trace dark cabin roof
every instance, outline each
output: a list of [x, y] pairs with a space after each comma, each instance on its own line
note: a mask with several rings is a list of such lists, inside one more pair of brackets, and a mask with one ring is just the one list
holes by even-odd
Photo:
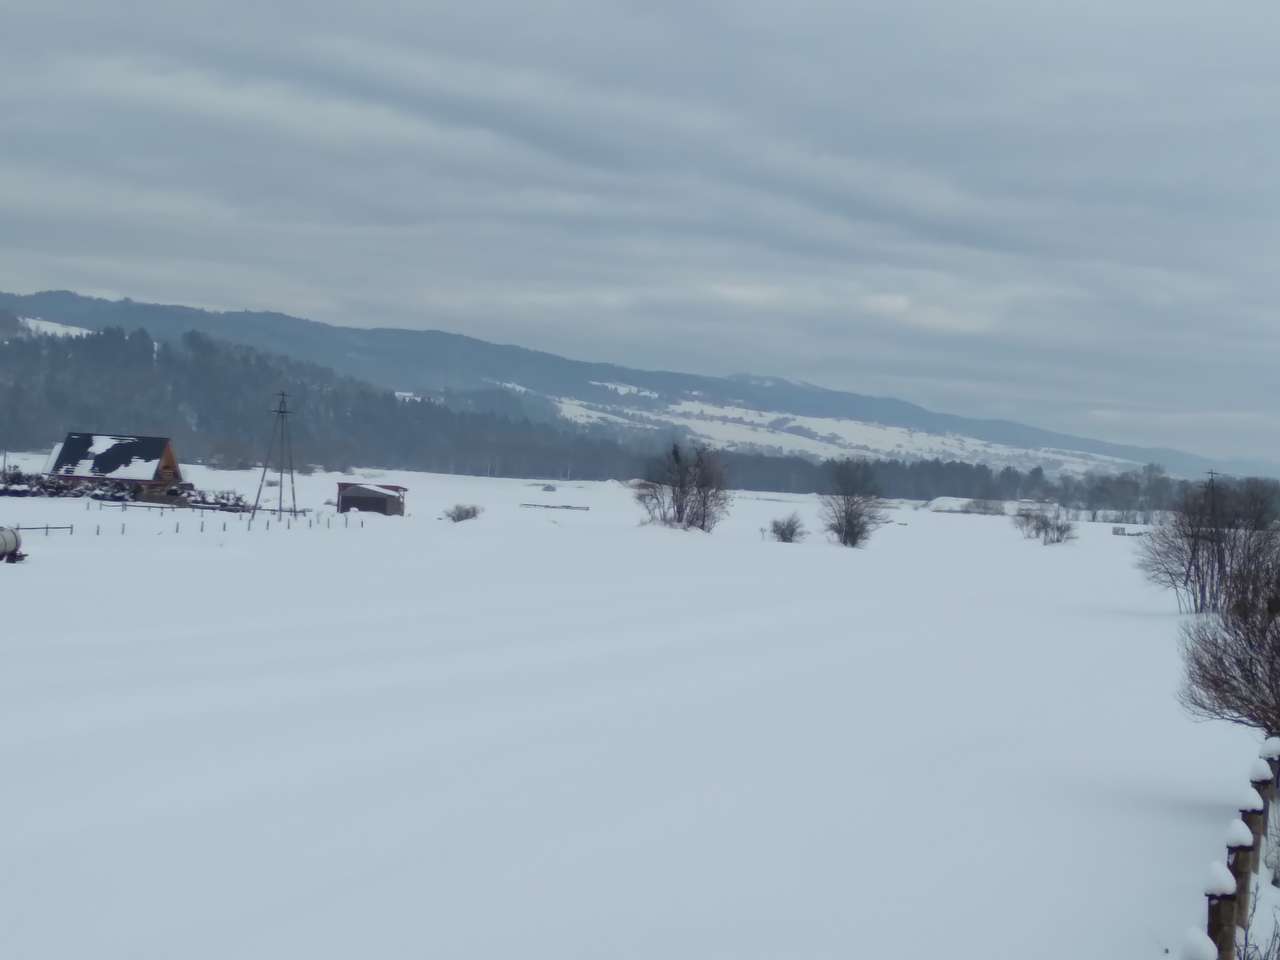
[[100, 477], [112, 479], [140, 481], [154, 480], [162, 458], [170, 442], [168, 438], [107, 435], [71, 432], [54, 452], [48, 474], [75, 477]]

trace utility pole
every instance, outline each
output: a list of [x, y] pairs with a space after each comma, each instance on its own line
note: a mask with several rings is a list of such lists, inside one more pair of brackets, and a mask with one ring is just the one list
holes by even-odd
[[287, 405], [287, 393], [282, 391], [277, 394], [278, 405], [271, 411], [274, 415], [271, 435], [266, 455], [263, 462], [263, 469], [257, 494], [251, 514], [250, 521], [254, 518], [260, 507], [262, 492], [271, 463], [272, 455], [279, 443], [279, 469], [277, 515], [278, 520], [283, 517], [284, 489], [284, 478], [287, 466], [289, 476], [292, 507], [291, 514], [297, 515], [295, 477], [293, 452], [288, 420], [290, 412]]

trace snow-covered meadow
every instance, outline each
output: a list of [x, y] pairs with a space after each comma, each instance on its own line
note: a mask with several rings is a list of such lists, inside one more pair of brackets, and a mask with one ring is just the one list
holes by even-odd
[[[1006, 520], [899, 507], [865, 550], [765, 542], [759, 528], [794, 509], [817, 527], [813, 498], [739, 494], [729, 520], [711, 536], [645, 527], [623, 484], [537, 483], [362, 470], [366, 479], [407, 485], [410, 516], [280, 529], [180, 514], [111, 513], [79, 501], [0, 499], [0, 524], [76, 524], [75, 534], [27, 535], [28, 563], [0, 568], [0, 956], [18, 958], [697, 958], [1160, 958], [1203, 920], [1202, 881], [1222, 842], [1258, 742], [1245, 731], [1187, 720], [1173, 698], [1179, 677], [1174, 601], [1146, 586], [1131, 565], [1136, 539], [1112, 536], [1108, 525], [1081, 525], [1079, 541], [1050, 549], [1021, 539]], [[187, 473], [201, 488], [256, 490], [257, 475], [195, 469]], [[299, 504], [325, 510], [338, 476], [298, 477]], [[454, 525], [437, 516], [458, 501], [484, 506], [480, 519]], [[524, 503], [590, 507], [585, 511], [527, 508]]]

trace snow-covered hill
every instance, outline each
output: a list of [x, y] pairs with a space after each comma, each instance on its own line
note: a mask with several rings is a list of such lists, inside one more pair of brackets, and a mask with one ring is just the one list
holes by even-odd
[[[1161, 958], [1175, 952], [1186, 928], [1203, 923], [1205, 864], [1219, 856], [1256, 743], [1240, 728], [1191, 722], [1178, 708], [1177, 610], [1133, 570], [1133, 540], [1084, 524], [1079, 542], [1049, 549], [1021, 539], [1005, 519], [898, 508], [865, 550], [763, 541], [758, 529], [793, 509], [817, 527], [812, 498], [740, 494], [727, 523], [710, 536], [643, 527], [622, 483], [557, 485], [360, 470], [359, 478], [408, 486], [409, 518], [320, 516], [288, 528], [219, 517], [102, 510], [79, 501], [0, 500], [0, 522], [75, 523], [75, 534], [28, 535], [29, 562], [0, 569], [5, 624], [0, 632], [0, 955], [7, 957], [204, 958], [668, 958]], [[190, 469], [200, 487], [256, 491], [258, 475]], [[339, 475], [298, 477], [299, 500], [323, 511]], [[481, 518], [454, 526], [437, 516], [455, 502], [483, 505]]]
[[24, 317], [19, 317], [19, 323], [33, 334], [62, 337], [76, 337], [88, 335], [91, 331], [83, 328], [38, 318]]
[[[713, 402], [694, 396], [665, 398], [653, 391], [622, 384], [597, 384], [608, 388], [612, 395], [606, 402], [559, 396], [547, 398], [554, 402], [561, 416], [574, 422], [640, 430], [676, 429], [710, 445], [733, 450], [830, 458], [848, 456], [906, 460], [939, 459], [986, 464], [996, 469], [1009, 466], [1025, 471], [1041, 465], [1050, 473], [1095, 471], [1116, 472], [1141, 467], [1140, 460], [1048, 446], [1022, 447], [983, 440], [953, 432], [932, 432], [844, 417], [808, 416]], [[526, 395], [532, 391], [520, 385], [503, 384]]]

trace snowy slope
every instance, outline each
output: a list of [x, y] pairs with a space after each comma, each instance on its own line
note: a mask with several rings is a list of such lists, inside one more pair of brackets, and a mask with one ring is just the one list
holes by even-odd
[[[100, 511], [77, 501], [0, 500], [0, 522], [75, 522], [75, 535], [28, 536], [29, 563], [0, 569], [5, 628], [0, 633], [0, 957], [266, 958], [852, 958], [1159, 958], [1202, 918], [1204, 866], [1216, 856], [1256, 743], [1243, 731], [1186, 720], [1172, 698], [1179, 676], [1172, 601], [1146, 588], [1132, 568], [1133, 541], [1087, 525], [1077, 543], [1049, 549], [1021, 540], [1005, 520], [899, 508], [866, 550], [763, 542], [758, 528], [795, 508], [815, 527], [812, 498], [741, 495], [728, 522], [711, 537], [642, 527], [623, 484], [542, 484], [361, 470], [355, 479], [408, 485], [410, 516], [286, 530], [195, 517]], [[188, 469], [200, 487], [256, 490], [257, 476]], [[337, 476], [299, 477], [299, 500], [321, 508]], [[455, 526], [435, 517], [455, 501], [484, 505], [481, 518]], [[589, 506], [588, 512], [520, 507], [520, 503]]]
[[[1051, 447], [1020, 447], [978, 439], [956, 433], [936, 433], [848, 418], [805, 416], [685, 398], [652, 402], [658, 395], [620, 384], [599, 384], [617, 395], [606, 403], [563, 397], [551, 397], [563, 418], [580, 424], [604, 424], [641, 430], [674, 428], [713, 446], [733, 450], [830, 458], [850, 456], [911, 461], [934, 458], [986, 464], [997, 470], [1009, 465], [1025, 471], [1040, 465], [1050, 473], [1095, 471], [1118, 472], [1142, 466], [1137, 460]], [[644, 398], [639, 406], [628, 403], [638, 397]]]
[[37, 318], [20, 317], [18, 321], [32, 333], [41, 335], [63, 337], [78, 337], [88, 335], [91, 331], [83, 328]]

